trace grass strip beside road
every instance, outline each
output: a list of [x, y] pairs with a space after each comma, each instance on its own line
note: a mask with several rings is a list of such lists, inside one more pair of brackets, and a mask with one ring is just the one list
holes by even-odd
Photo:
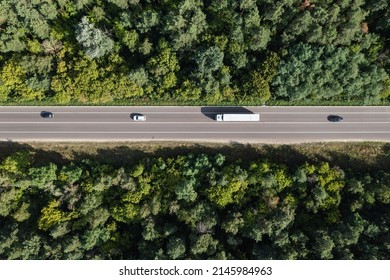
[[0, 142], [1, 160], [13, 153], [22, 150], [26, 150], [32, 153], [35, 164], [44, 165], [50, 162], [58, 164], [66, 164], [73, 161], [77, 162], [85, 159], [89, 159], [115, 166], [121, 166], [131, 164], [148, 157], [172, 157], [178, 155], [191, 153], [224, 154], [228, 161], [235, 161], [240, 158], [244, 163], [251, 160], [266, 159], [292, 166], [303, 164], [307, 161], [312, 162], [326, 161], [345, 170], [350, 169], [372, 171], [377, 169], [390, 170], [390, 143], [367, 142], [351, 143], [344, 142], [312, 143], [285, 145], [251, 144], [232, 143], [228, 144], [218, 143], [202, 143], [152, 142], [122, 142], [118, 143], [108, 142], [82, 142], [78, 143], [66, 142], [33, 142], [29, 143], [7, 142]]

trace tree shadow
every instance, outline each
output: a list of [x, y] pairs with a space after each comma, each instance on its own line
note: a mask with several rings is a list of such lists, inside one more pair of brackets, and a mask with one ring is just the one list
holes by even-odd
[[290, 168], [294, 168], [297, 166], [303, 165], [306, 162], [314, 160], [308, 157], [308, 156], [297, 150], [290, 145], [264, 145], [263, 148], [264, 151], [263, 156], [273, 162], [279, 164], [283, 164]]
[[24, 143], [15, 142], [11, 140], [5, 141], [0, 141], [0, 148], [1, 152], [0, 161], [4, 160], [7, 157], [19, 151], [28, 151], [32, 156], [33, 165], [38, 167], [48, 165], [46, 164], [53, 163], [59, 165], [63, 165], [69, 163], [71, 160], [64, 158], [64, 156], [58, 152], [54, 151], [50, 151], [32, 147], [30, 144]]
[[88, 159], [102, 163], [107, 164], [117, 168], [128, 165], [133, 164], [144, 158], [149, 157], [153, 155], [139, 149], [134, 149], [124, 145], [122, 146], [118, 146], [113, 148], [105, 149], [97, 149], [96, 153], [92, 154], [87, 152], [75, 152], [75, 158], [79, 161], [84, 159]]
[[348, 153], [333, 151], [328, 151], [322, 156], [318, 156], [318, 160], [322, 162], [329, 162], [330, 165], [339, 167], [345, 171], [353, 171], [356, 173], [371, 172], [375, 169], [374, 164], [370, 164], [366, 159], [360, 159], [355, 157]]
[[361, 174], [362, 175], [366, 173], [375, 174], [380, 170], [388, 172], [390, 169], [389, 161], [390, 163], [390, 144], [385, 144], [382, 149], [383, 152], [378, 155], [368, 156], [363, 155], [368, 151], [362, 151], [363, 154], [360, 154], [355, 151], [355, 154], [348, 151], [343, 152], [337, 151], [327, 151], [322, 153], [318, 153], [317, 156], [318, 161], [325, 161], [334, 166], [339, 166], [342, 170], [352, 172], [357, 175]]
[[247, 109], [247, 108], [240, 106], [204, 106], [206, 107], [201, 107], [201, 113], [207, 117], [213, 120], [215, 120], [217, 114], [221, 114], [225, 113], [236, 114], [246, 113], [249, 114], [253, 113], [252, 111]]
[[383, 147], [383, 153], [377, 157], [377, 162], [379, 166], [380, 169], [385, 171], [390, 172], [390, 143], [386, 143]]

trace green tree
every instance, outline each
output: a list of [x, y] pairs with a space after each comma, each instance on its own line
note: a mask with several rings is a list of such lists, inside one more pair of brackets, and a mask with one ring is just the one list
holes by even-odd
[[108, 231], [106, 229], [102, 228], [98, 228], [94, 229], [88, 230], [83, 234], [82, 239], [82, 245], [85, 250], [90, 250], [96, 247], [100, 246], [109, 239], [110, 235]]
[[20, 245], [16, 246], [12, 249], [12, 251], [9, 256], [9, 259], [20, 259], [24, 260], [39, 259], [41, 258], [41, 253], [40, 255], [43, 245], [44, 245], [41, 239], [38, 235], [29, 235], [31, 236], [26, 236], [24, 241]]
[[249, 97], [250, 98], [246, 97], [246, 99], [252, 98], [253, 99], [262, 104], [265, 104], [271, 97], [271, 92], [269, 83], [267, 81], [260, 72], [255, 70], [251, 73], [250, 78], [250, 82], [248, 82], [245, 86], [249, 95]]
[[16, 247], [17, 244], [19, 244], [19, 239], [18, 235], [19, 231], [14, 224], [13, 228], [7, 229], [9, 228], [3, 227], [2, 226], [2, 230], [0, 234], [0, 255], [3, 256], [7, 256], [7, 259], [10, 259], [9, 254], [13, 247]]
[[142, 222], [143, 226], [143, 228], [142, 235], [144, 240], [151, 241], [156, 239], [160, 237], [160, 235], [157, 229], [157, 227], [155, 221], [152, 219], [148, 219]]
[[205, 31], [207, 27], [206, 16], [201, 8], [202, 4], [202, 1], [196, 0], [182, 0], [163, 18], [164, 24], [163, 32], [168, 35], [173, 46], [174, 50], [186, 49], [190, 49], [194, 43], [198, 41], [201, 34]]
[[49, 165], [37, 168], [30, 168], [29, 170], [29, 174], [31, 177], [31, 184], [35, 187], [42, 189], [52, 189], [54, 186], [54, 181], [57, 180], [57, 166], [51, 163]]
[[311, 187], [311, 194], [310, 198], [306, 203], [306, 207], [312, 211], [316, 212], [320, 209], [331, 209], [338, 206], [341, 200], [341, 196], [340, 192], [344, 185], [344, 173], [340, 170], [336, 168], [330, 168], [329, 163], [323, 163], [317, 168], [312, 165], [306, 164], [305, 166], [307, 177], [307, 181]]
[[315, 235], [315, 240], [313, 246], [315, 257], [317, 259], [331, 259], [333, 258], [332, 251], [335, 245], [328, 233], [323, 230], [319, 231], [317, 231]]
[[155, 88], [156, 92], [160, 95], [167, 92], [172, 88], [176, 86], [177, 80], [176, 75], [180, 68], [178, 60], [175, 53], [168, 45], [166, 41], [163, 40], [159, 42], [159, 54], [156, 56], [149, 59], [146, 65], [149, 73], [149, 76], [154, 78], [155, 84]]
[[218, 241], [213, 238], [211, 234], [203, 234], [199, 236], [192, 236], [191, 249], [192, 254], [193, 254], [199, 258], [202, 254], [205, 254], [206, 256], [210, 256], [214, 254], [216, 251], [218, 243]]
[[186, 251], [186, 248], [184, 240], [181, 238], [175, 237], [171, 237], [173, 238], [170, 238], [167, 244], [167, 253], [170, 259], [178, 259], [183, 258]]
[[31, 156], [29, 152], [27, 151], [20, 151], [11, 155], [4, 159], [0, 166], [0, 170], [3, 170], [12, 174], [18, 175], [22, 175], [22, 174], [27, 172], [27, 170], [31, 163]]
[[114, 4], [120, 8], [124, 9], [128, 8], [128, 2], [137, 2], [138, 4], [138, 0], [130, 0], [132, 1], [124, 0], [108, 0], [109, 2]]
[[29, 211], [29, 208], [30, 204], [25, 202], [24, 201], [21, 205], [13, 215], [14, 219], [18, 221], [18, 222], [22, 222], [28, 219], [31, 215]]
[[240, 229], [244, 224], [244, 221], [241, 213], [233, 213], [222, 223], [222, 227], [227, 233], [231, 233], [234, 235], [236, 235]]
[[177, 185], [175, 189], [175, 192], [177, 196], [177, 199], [180, 200], [182, 199], [188, 202], [192, 202], [196, 200], [197, 196], [197, 192], [195, 190], [196, 179], [195, 178], [191, 178], [189, 179], [180, 181]]
[[[0, 216], [4, 217], [9, 215], [12, 213], [16, 213], [14, 214], [18, 215], [18, 209], [20, 206], [20, 202], [22, 198], [23, 194], [23, 190], [14, 188], [12, 188], [8, 190], [4, 190], [0, 195]], [[25, 214], [21, 212], [20, 214], [24, 214], [22, 215], [25, 216]]]
[[32, 36], [42, 39], [46, 39], [49, 37], [50, 29], [50, 22], [57, 18], [58, 9], [56, 3], [50, 0], [34, 1], [21, 1], [5, 0], [0, 2], [0, 24], [2, 31], [0, 35], [0, 48], [1, 52], [16, 52], [24, 50], [27, 45], [27, 37]]
[[203, 78], [209, 74], [210, 74], [219, 69], [223, 66], [223, 62], [224, 54], [218, 47], [214, 46], [209, 48], [202, 50], [199, 51], [195, 59], [198, 67], [197, 68], [196, 76], [200, 77], [198, 78]]
[[81, 22], [77, 25], [76, 32], [76, 37], [77, 41], [81, 44], [86, 55], [91, 58], [97, 58], [101, 57], [110, 52], [113, 48], [114, 42], [104, 33], [100, 29], [96, 29], [94, 25], [89, 23], [86, 17], [82, 17]]
[[136, 221], [140, 218], [140, 210], [139, 206], [128, 202], [129, 203], [114, 206], [111, 210], [110, 212], [113, 218], [117, 221], [125, 223]]
[[0, 71], [0, 101], [6, 101], [11, 95], [15, 100], [22, 101], [39, 100], [43, 98], [44, 93], [43, 90], [46, 87], [36, 87], [32, 84], [32, 80], [27, 78], [26, 70], [15, 61], [11, 59], [6, 62], [3, 66]]
[[152, 10], [145, 10], [140, 14], [138, 22], [135, 25], [137, 29], [140, 33], [145, 33], [151, 30], [151, 28], [156, 26], [159, 24], [160, 20], [159, 15], [156, 11]]
[[41, 210], [41, 215], [39, 218], [38, 224], [38, 228], [42, 230], [47, 230], [56, 225], [60, 224], [60, 223], [68, 221], [77, 217], [77, 213], [75, 212], [65, 212], [59, 209], [60, 203], [60, 201], [56, 200], [51, 200], [48, 205]]
[[202, 94], [202, 90], [194, 81], [190, 80], [186, 80], [175, 90], [174, 97], [177, 98], [184, 100], [198, 100], [200, 99]]
[[116, 35], [119, 39], [130, 51], [134, 52], [139, 43], [139, 36], [136, 30], [127, 30], [125, 26], [120, 22], [115, 22], [115, 27], [114, 25]]
[[203, 201], [190, 208], [181, 208], [177, 213], [178, 220], [186, 223], [192, 229], [198, 233], [202, 234], [212, 232], [214, 227], [218, 224], [217, 217], [216, 209], [213, 208], [208, 204]]
[[361, 25], [368, 13], [362, 7], [365, 1], [361, 0], [355, 1], [347, 0], [335, 3], [326, 1], [322, 3], [315, 3], [315, 7], [311, 6], [303, 7], [291, 20], [283, 31], [282, 38], [284, 42], [290, 44], [299, 40], [308, 43], [327, 45], [349, 45], [361, 31]]
[[380, 93], [384, 86], [384, 82], [387, 77], [384, 70], [370, 64], [361, 53], [355, 53], [346, 48], [337, 48], [332, 46], [320, 47], [303, 44], [299, 44], [294, 47], [280, 64], [277, 73], [272, 82], [276, 96], [293, 101], [300, 100], [358, 100], [365, 104], [369, 104], [380, 99]]
[[67, 239], [64, 243], [64, 253], [67, 259], [75, 259], [75, 260], [83, 258], [83, 254], [82, 245], [80, 240], [78, 236], [74, 236], [71, 238]]
[[244, 196], [248, 185], [247, 178], [247, 172], [238, 166], [226, 166], [222, 171], [220, 180], [213, 184], [211, 186], [207, 191], [208, 197], [211, 201], [215, 203], [220, 207], [224, 207], [229, 204], [234, 203], [239, 203]]

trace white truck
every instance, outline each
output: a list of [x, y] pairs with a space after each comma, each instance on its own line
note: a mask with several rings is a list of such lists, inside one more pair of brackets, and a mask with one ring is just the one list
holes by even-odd
[[216, 120], [219, 121], [238, 121], [236, 122], [243, 121], [259, 121], [260, 119], [260, 118], [259, 114], [249, 113], [239, 113], [237, 114], [217, 114], [216, 116]]

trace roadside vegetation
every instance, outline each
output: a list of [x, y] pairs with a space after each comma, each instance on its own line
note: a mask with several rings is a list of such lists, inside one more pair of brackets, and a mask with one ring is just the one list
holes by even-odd
[[373, 143], [340, 143], [288, 145], [196, 144], [157, 143], [145, 144], [65, 144], [57, 143], [19, 144], [10, 142], [1, 144], [0, 177], [0, 259], [390, 259], [390, 149], [389, 144]]
[[65, 104], [82, 105], [91, 104], [147, 105], [170, 104], [208, 105], [217, 104], [260, 105], [264, 104], [347, 105], [389, 104], [390, 88], [390, 53], [389, 49], [390, 5], [387, 0], [325, 0], [321, 1], [309, 0], [296, 1], [290, 0], [160, 0], [84, 0], [78, 1], [58, 0], [25, 1], [13, 0], [1, 0], [0, 5], [0, 103], [5, 104]]

